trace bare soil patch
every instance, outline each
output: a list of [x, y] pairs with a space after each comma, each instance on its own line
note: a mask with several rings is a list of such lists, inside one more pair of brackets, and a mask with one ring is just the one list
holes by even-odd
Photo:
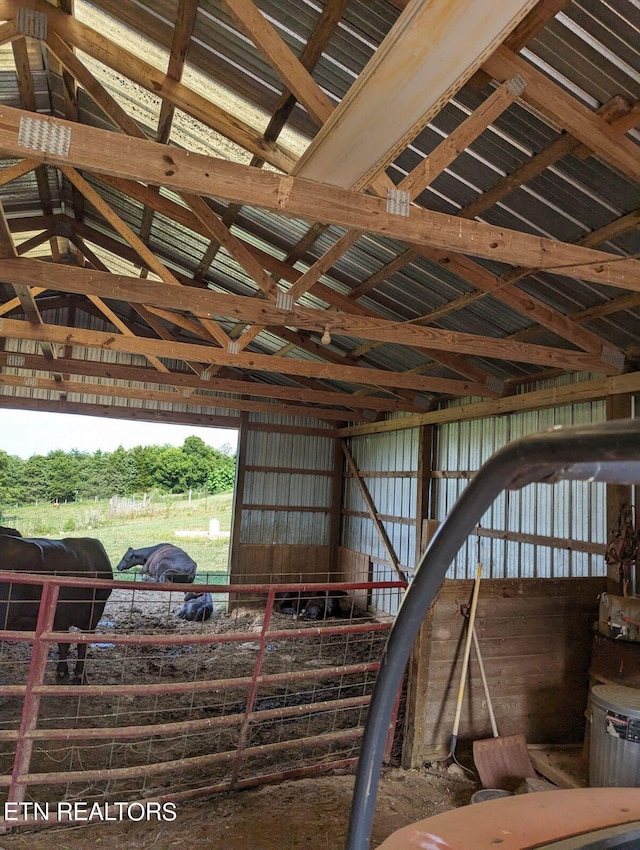
[[[185, 622], [174, 615], [183, 602], [184, 590], [163, 591], [147, 588], [137, 591], [116, 589], [107, 603], [100, 629], [88, 651], [87, 672], [89, 686], [123, 685], [96, 695], [79, 685], [71, 695], [42, 697], [39, 728], [104, 728], [104, 736], [91, 740], [83, 736], [70, 740], [36, 741], [31, 763], [31, 773], [83, 771], [81, 783], [46, 779], [48, 784], [29, 784], [29, 799], [42, 804], [65, 800], [95, 801], [140, 800], [229, 782], [247, 698], [247, 687], [259, 654], [265, 609], [238, 607], [229, 613], [222, 609], [205, 623]], [[303, 636], [280, 636], [266, 646], [261, 672], [279, 678], [260, 684], [253, 705], [256, 715], [247, 729], [245, 744], [251, 751], [241, 764], [240, 779], [293, 770], [319, 762], [355, 758], [359, 745], [358, 731], [367, 710], [361, 699], [371, 692], [376, 672], [345, 673], [340, 667], [379, 660], [387, 632], [369, 632], [359, 635], [316, 635], [317, 623], [293, 620], [289, 615], [273, 614], [272, 630], [303, 629]], [[0, 643], [0, 679], [6, 684], [24, 684], [31, 652], [27, 644]], [[22, 698], [6, 696], [0, 705], [0, 729], [18, 729], [22, 709]], [[110, 729], [151, 724], [182, 724], [180, 729], [123, 738]], [[154, 646], [112, 643], [109, 632], [121, 635], [162, 635], [162, 642]], [[15, 743], [0, 741], [0, 773], [11, 773]], [[351, 705], [320, 711], [306, 709], [310, 703], [327, 703], [348, 699]], [[234, 642], [201, 644], [191, 639], [204, 634], [223, 636]], [[46, 682], [54, 684], [57, 647], [51, 650]], [[153, 693], [129, 694], [128, 685], [154, 685]], [[115, 768], [121, 771], [120, 777], [106, 782], [96, 772]], [[148, 771], [146, 765], [171, 761], [171, 772]], [[183, 682], [194, 683], [194, 690], [184, 693], [175, 689]], [[220, 687], [197, 686], [210, 680], [228, 682]], [[291, 681], [291, 674], [305, 674], [305, 680]], [[306, 746], [288, 745], [307, 738]], [[306, 676], [322, 670], [321, 679]], [[218, 753], [224, 758], [219, 761], [208, 758]], [[288, 716], [277, 716], [281, 709], [289, 712]]]
[[[91, 824], [65, 828], [49, 827], [44, 831], [0, 837], [0, 847], [4, 850], [48, 850], [53, 845], [59, 850], [94, 850], [101, 847], [146, 848], [157, 850], [172, 850], [179, 847], [213, 850], [331, 850], [341, 850], [346, 839], [354, 782], [353, 775], [331, 775], [268, 786], [232, 794], [217, 795], [206, 801], [178, 806], [176, 821], [169, 823], [158, 822]], [[456, 777], [432, 775], [424, 771], [388, 769], [383, 772], [378, 795], [371, 847], [377, 847], [389, 834], [410, 823], [467, 803], [476, 786]]]

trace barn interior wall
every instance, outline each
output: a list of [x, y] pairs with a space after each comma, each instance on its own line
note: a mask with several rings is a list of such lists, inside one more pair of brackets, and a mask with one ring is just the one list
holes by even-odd
[[[593, 625], [598, 616], [598, 596], [606, 588], [604, 577], [564, 579], [491, 579], [483, 582], [477, 613], [476, 629], [499, 735], [522, 733], [530, 744], [578, 744], [584, 739]], [[404, 766], [419, 767], [426, 761], [446, 755], [449, 749], [460, 679], [465, 630], [460, 606], [469, 603], [474, 582], [446, 580], [425, 619], [410, 662], [410, 693], [405, 721]], [[472, 649], [460, 721], [459, 742], [460, 749], [473, 740], [491, 737], [492, 731], [477, 659]]]
[[334, 506], [335, 476], [335, 438], [331, 427], [319, 426], [316, 419], [307, 423], [282, 417], [253, 414], [245, 417], [240, 433], [230, 568], [230, 581], [234, 583], [318, 581], [336, 579], [333, 525], [338, 521]]
[[[416, 513], [418, 501], [418, 428], [353, 438], [349, 448], [356, 466], [360, 483], [353, 472], [346, 471], [342, 511], [342, 527], [341, 544], [345, 549], [363, 554], [371, 560], [372, 580], [397, 580], [398, 573], [394, 566], [394, 557], [402, 572], [408, 577], [412, 575], [415, 564], [416, 548]], [[399, 604], [398, 594], [380, 590], [372, 602], [374, 609], [395, 615]], [[362, 491], [363, 485], [367, 491], [379, 522], [383, 527], [388, 543], [381, 536]]]
[[[452, 565], [440, 593], [429, 611], [413, 650], [409, 668], [404, 764], [415, 766], [448, 750], [459, 682], [464, 624], [459, 605], [469, 602], [478, 561], [484, 566], [479, 601], [477, 629], [500, 734], [523, 732], [531, 743], [577, 743], [582, 740], [592, 651], [592, 627], [597, 617], [598, 595], [607, 588], [607, 565], [604, 557], [609, 526], [607, 511], [612, 487], [582, 482], [561, 482], [555, 485], [537, 484], [501, 494], [480, 520], [477, 535], [471, 535]], [[442, 522], [476, 470], [501, 447], [523, 435], [559, 426], [597, 423], [613, 417], [605, 401], [443, 425], [436, 430], [430, 503], [432, 520], [422, 522], [425, 541]], [[473, 654], [461, 724], [460, 737], [472, 739], [491, 735], [485, 696]], [[624, 415], [636, 412], [632, 399]]]
[[[604, 555], [607, 531], [606, 485], [564, 481], [553, 485], [538, 483], [520, 489], [503, 492], [480, 519], [477, 531], [460, 550], [448, 573], [449, 579], [469, 579], [474, 577], [478, 561], [482, 562], [484, 575], [493, 578], [562, 578], [600, 576], [606, 573]], [[432, 496], [432, 519], [443, 521], [475, 472], [500, 448], [524, 435], [554, 427], [602, 422], [607, 418], [605, 401], [588, 403], [514, 414], [488, 419], [448, 423], [438, 428], [434, 460]]]

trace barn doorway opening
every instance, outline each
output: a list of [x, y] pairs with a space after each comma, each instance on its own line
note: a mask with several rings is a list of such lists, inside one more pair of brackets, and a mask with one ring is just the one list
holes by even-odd
[[[38, 411], [0, 409], [0, 430], [3, 434], [3, 446], [0, 455], [0, 510], [25, 537], [95, 537], [101, 540], [115, 569], [127, 550], [168, 542], [184, 549], [198, 565], [197, 582], [223, 584], [228, 580], [230, 537], [233, 508], [238, 433], [235, 428], [205, 427]], [[137, 568], [118, 577], [133, 579], [141, 570]]]

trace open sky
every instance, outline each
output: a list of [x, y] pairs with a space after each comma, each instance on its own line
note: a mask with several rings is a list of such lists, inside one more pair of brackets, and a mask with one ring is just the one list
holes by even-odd
[[201, 437], [206, 444], [218, 449], [227, 443], [235, 453], [237, 447], [237, 431], [217, 428], [194, 427], [94, 417], [71, 414], [61, 414], [11, 410], [0, 410], [0, 449], [11, 455], [16, 455], [25, 459], [35, 454], [45, 455], [54, 450], [70, 451], [74, 449], [84, 452], [104, 451], [111, 452], [121, 446], [126, 449], [141, 445], [168, 445], [181, 446], [187, 437], [193, 435]]

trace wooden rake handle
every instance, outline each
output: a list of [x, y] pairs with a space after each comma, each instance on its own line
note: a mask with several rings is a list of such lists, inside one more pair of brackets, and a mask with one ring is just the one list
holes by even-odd
[[477, 572], [472, 597], [469, 616], [469, 621], [465, 644], [460, 682], [458, 692], [456, 704], [456, 710], [450, 746], [450, 755], [454, 754], [456, 749], [462, 704], [468, 667], [476, 612], [482, 572], [482, 565], [480, 562], [477, 567]]

